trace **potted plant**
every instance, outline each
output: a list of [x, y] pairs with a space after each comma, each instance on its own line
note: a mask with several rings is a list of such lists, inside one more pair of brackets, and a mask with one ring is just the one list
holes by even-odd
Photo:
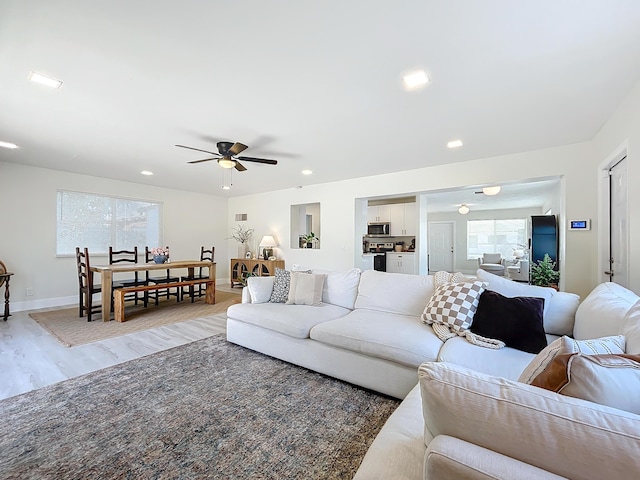
[[531, 284], [539, 286], [549, 286], [557, 289], [557, 284], [560, 276], [558, 271], [554, 270], [556, 263], [552, 261], [549, 255], [545, 254], [542, 260], [539, 261], [531, 266]]
[[313, 248], [313, 243], [318, 240], [318, 239], [313, 232], [310, 233], [302, 236], [302, 238], [305, 244], [306, 244], [306, 248]]

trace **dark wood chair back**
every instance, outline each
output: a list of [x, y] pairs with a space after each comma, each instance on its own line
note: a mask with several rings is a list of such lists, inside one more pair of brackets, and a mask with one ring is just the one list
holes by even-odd
[[86, 311], [89, 322], [93, 313], [97, 313], [101, 310], [99, 305], [93, 305], [93, 294], [100, 292], [102, 287], [95, 286], [93, 280], [93, 273], [90, 269], [90, 259], [88, 249], [85, 247], [83, 251], [76, 247], [76, 253], [79, 288], [79, 316], [82, 317]]
[[109, 250], [109, 264], [115, 264], [125, 262], [134, 263], [138, 263], [138, 255], [137, 246], [132, 249], [134, 250], [123, 250], [115, 251], [110, 245]]

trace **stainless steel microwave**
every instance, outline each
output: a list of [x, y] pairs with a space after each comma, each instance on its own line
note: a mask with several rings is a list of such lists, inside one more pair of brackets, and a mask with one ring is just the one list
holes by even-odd
[[368, 229], [367, 234], [370, 236], [390, 236], [390, 222], [377, 222], [375, 223], [368, 223]]

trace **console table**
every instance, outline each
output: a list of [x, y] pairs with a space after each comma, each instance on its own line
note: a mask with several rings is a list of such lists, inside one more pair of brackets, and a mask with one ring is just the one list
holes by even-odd
[[255, 276], [275, 276], [275, 268], [285, 268], [285, 264], [284, 260], [242, 259], [236, 258], [231, 260], [231, 272], [230, 279], [231, 287], [238, 285], [244, 286], [246, 277], [250, 275]]

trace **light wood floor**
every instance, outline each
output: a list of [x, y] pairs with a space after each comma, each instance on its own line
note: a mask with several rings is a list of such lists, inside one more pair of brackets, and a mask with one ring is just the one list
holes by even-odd
[[[226, 332], [226, 314], [220, 314], [204, 319], [197, 319], [160, 327], [97, 342], [71, 347], [63, 346], [51, 335], [29, 316], [29, 311], [13, 313], [6, 322], [0, 321], [0, 399], [6, 398], [90, 372], [214, 335]], [[232, 290], [227, 286], [219, 285], [218, 290], [240, 292], [237, 288]]]

